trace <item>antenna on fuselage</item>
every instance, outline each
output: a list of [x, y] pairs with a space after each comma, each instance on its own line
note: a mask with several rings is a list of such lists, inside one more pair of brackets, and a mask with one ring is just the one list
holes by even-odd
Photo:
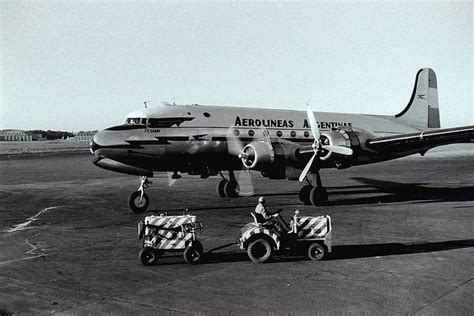
[[146, 109], [148, 104], [148, 103], [153, 102], [158, 100], [155, 99], [151, 99], [153, 100], [148, 100], [143, 102], [145, 107]]

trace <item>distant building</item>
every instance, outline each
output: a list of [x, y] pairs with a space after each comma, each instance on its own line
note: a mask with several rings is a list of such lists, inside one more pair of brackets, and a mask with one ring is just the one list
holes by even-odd
[[79, 141], [91, 141], [93, 137], [98, 131], [96, 130], [92, 131], [81, 131], [75, 134], [74, 139], [74, 140]]
[[32, 134], [32, 140], [35, 141], [45, 141], [47, 140], [46, 137], [42, 136], [44, 135], [40, 133], [35, 133], [37, 134]]
[[10, 129], [8, 130], [4, 130], [0, 131], [0, 141], [32, 141], [32, 136], [28, 134], [21, 130], [16, 130]]

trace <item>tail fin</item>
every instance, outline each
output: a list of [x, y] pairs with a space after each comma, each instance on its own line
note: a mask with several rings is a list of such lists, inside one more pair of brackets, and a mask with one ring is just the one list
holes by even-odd
[[430, 68], [419, 69], [417, 74], [413, 91], [409, 102], [403, 111], [394, 116], [403, 123], [420, 129], [433, 128], [440, 128], [440, 122], [437, 87], [437, 80], [435, 72]]

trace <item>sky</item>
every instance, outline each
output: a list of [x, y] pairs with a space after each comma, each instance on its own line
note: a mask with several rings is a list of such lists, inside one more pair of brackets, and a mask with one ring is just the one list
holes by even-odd
[[178, 103], [296, 109], [304, 110], [308, 102], [314, 111], [361, 113], [389, 115], [398, 113], [406, 106], [412, 91], [416, 72], [421, 68], [432, 67], [437, 75], [442, 128], [474, 124], [473, 87], [473, 2], [316, 2], [306, 3], [284, 2], [143, 2], [89, 1], [42, 2], [38, 1], [0, 1], [1, 14], [0, 105], [0, 128], [65, 130], [72, 131], [101, 129], [122, 123], [129, 112], [143, 108], [143, 101], [155, 100], [155, 104], [165, 101]]

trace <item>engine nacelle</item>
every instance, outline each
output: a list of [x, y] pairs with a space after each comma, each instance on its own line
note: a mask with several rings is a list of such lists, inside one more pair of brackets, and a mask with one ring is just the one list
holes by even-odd
[[263, 141], [255, 141], [248, 144], [243, 148], [242, 152], [239, 156], [244, 166], [249, 169], [263, 169], [267, 166], [273, 163], [275, 159], [275, 154], [272, 146], [270, 143]]
[[370, 162], [371, 158], [366, 155], [370, 151], [365, 145], [368, 140], [374, 137], [371, 133], [362, 129], [347, 127], [341, 127], [326, 134], [330, 138], [331, 145], [344, 146], [352, 149], [354, 153], [350, 156], [346, 156], [338, 155], [334, 157], [334, 163], [338, 169], [343, 169], [355, 165], [363, 164], [368, 159]]
[[[322, 143], [322, 145], [330, 145], [351, 148], [352, 146], [351, 142], [347, 134], [339, 130], [338, 131], [334, 131], [326, 132], [321, 135], [320, 140]], [[324, 149], [322, 149], [319, 155], [319, 159], [323, 161], [325, 161], [332, 157], [332, 152], [328, 150]]]

